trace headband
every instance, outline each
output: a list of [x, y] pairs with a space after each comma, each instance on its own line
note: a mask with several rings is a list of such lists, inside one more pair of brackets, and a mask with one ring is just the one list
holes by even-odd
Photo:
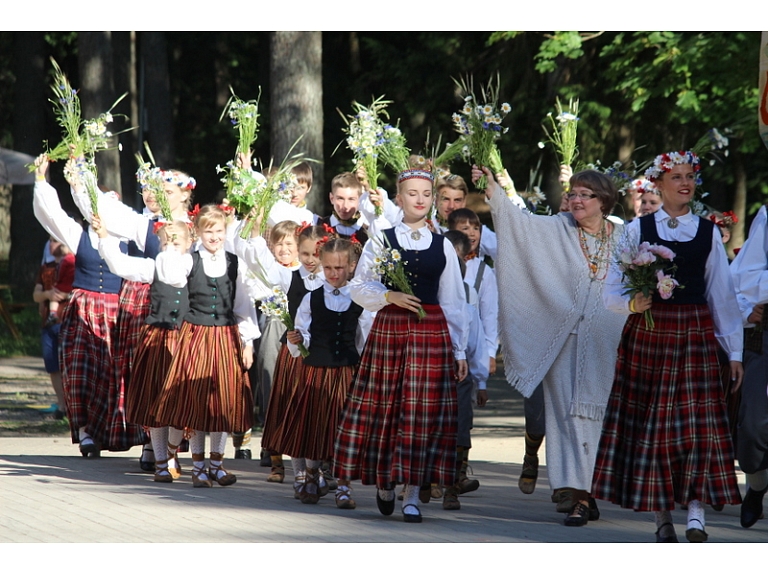
[[435, 181], [432, 172], [421, 169], [408, 169], [400, 173], [398, 177], [398, 184], [404, 181], [411, 179], [423, 179], [431, 182]]

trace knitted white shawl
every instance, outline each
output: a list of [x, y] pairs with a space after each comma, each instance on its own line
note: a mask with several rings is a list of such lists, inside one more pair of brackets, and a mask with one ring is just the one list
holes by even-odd
[[[626, 317], [606, 310], [602, 298], [603, 282], [590, 279], [588, 266], [580, 246], [576, 221], [570, 213], [561, 213], [555, 216], [538, 216], [520, 210], [503, 193], [496, 193], [490, 201], [491, 210], [498, 241], [498, 257], [495, 265], [499, 290], [499, 333], [502, 345], [506, 377], [509, 383], [528, 398], [544, 378], [572, 332], [577, 331], [577, 363], [573, 382], [567, 381], [562, 385], [573, 385], [573, 399], [569, 410], [571, 415], [602, 420], [613, 381], [618, 345]], [[621, 236], [623, 225], [614, 225], [612, 244]]]

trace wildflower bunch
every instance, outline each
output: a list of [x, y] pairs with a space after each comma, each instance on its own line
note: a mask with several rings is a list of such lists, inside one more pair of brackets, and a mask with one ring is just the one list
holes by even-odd
[[237, 97], [230, 86], [231, 95], [220, 117], [220, 122], [226, 114], [229, 117], [232, 124], [238, 131], [238, 152], [246, 155], [250, 153], [252, 144], [256, 141], [259, 124], [258, 120], [259, 118], [258, 107], [261, 91], [259, 91], [259, 97], [255, 100], [244, 101]]
[[[576, 142], [577, 132], [579, 103], [578, 99], [576, 100], [570, 99], [567, 109], [564, 109], [558, 97], [556, 100], [556, 115], [549, 113], [546, 115], [550, 125], [549, 129], [544, 123], [542, 126], [547, 136], [547, 141], [553, 144], [559, 159], [561, 165], [572, 166], [575, 159], [578, 154], [577, 140]], [[567, 192], [569, 187], [567, 183], [565, 186]]]
[[[295, 330], [294, 323], [288, 311], [288, 300], [286, 294], [280, 286], [273, 287], [271, 295], [261, 300], [260, 309], [263, 314], [268, 317], [278, 317], [289, 331]], [[302, 357], [305, 358], [310, 354], [306, 348], [303, 343], [299, 343], [298, 347]]]
[[[388, 239], [384, 235], [384, 242], [379, 239], [374, 239], [376, 246], [376, 254], [373, 261], [373, 271], [382, 278], [382, 282], [392, 285], [396, 290], [410, 295], [414, 295], [405, 267], [406, 263], [402, 258], [399, 250], [393, 248], [389, 243]], [[426, 313], [420, 305], [417, 316], [421, 319], [426, 318]]]

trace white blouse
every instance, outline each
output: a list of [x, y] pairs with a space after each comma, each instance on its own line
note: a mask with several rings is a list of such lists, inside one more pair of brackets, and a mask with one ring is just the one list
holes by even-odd
[[[466, 299], [457, 255], [451, 243], [444, 240], [443, 245], [446, 260], [446, 264], [440, 278], [437, 297], [447, 322], [455, 359], [460, 360], [466, 359], [466, 351], [468, 335], [465, 308]], [[367, 310], [375, 312], [389, 305], [384, 296], [389, 289], [382, 283], [381, 278], [373, 272], [374, 261], [381, 244], [386, 245], [382, 235], [368, 240], [365, 245], [353, 279], [350, 283], [350, 292], [353, 300]], [[433, 235], [426, 225], [419, 229], [420, 237], [414, 240], [411, 234], [413, 230], [402, 222], [395, 227], [396, 238], [403, 249], [424, 251], [432, 245]]]
[[[713, 319], [715, 335], [719, 343], [728, 355], [730, 361], [741, 361], [743, 349], [743, 333], [741, 316], [734, 286], [721, 236], [717, 229], [712, 235], [712, 245], [705, 266], [705, 297]], [[701, 219], [690, 212], [677, 218], [678, 224], [677, 228], [671, 228], [666, 224], [671, 218], [662, 208], [654, 214], [657, 233], [662, 240], [686, 242], [694, 239]], [[609, 310], [626, 315], [630, 315], [629, 306], [630, 297], [621, 293], [625, 290], [620, 269], [614, 259], [609, 269], [605, 282], [603, 296], [605, 305]], [[625, 232], [635, 243], [639, 243], [640, 233], [640, 222], [639, 218], [627, 224]]]

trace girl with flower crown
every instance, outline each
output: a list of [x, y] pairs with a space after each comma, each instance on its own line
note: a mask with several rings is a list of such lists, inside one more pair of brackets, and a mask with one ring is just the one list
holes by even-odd
[[[253, 360], [252, 342], [260, 335], [244, 269], [238, 257], [225, 249], [227, 214], [220, 206], [208, 205], [201, 208], [195, 219], [195, 230], [199, 241], [192, 253], [178, 254], [165, 253], [176, 260], [158, 269], [158, 279], [165, 284], [178, 285], [187, 278], [189, 309], [179, 332], [177, 350], [154, 408], [154, 416], [157, 421], [180, 429], [191, 428], [190, 447], [193, 462], [192, 479], [193, 487], [211, 487], [213, 480], [223, 486], [235, 483], [237, 477], [223, 468], [224, 451], [228, 432], [243, 432], [251, 428], [253, 415], [253, 399], [247, 372]], [[205, 467], [205, 432], [210, 432], [210, 468]]]
[[[235, 250], [253, 271], [263, 270], [268, 282], [281, 288], [287, 296], [289, 315], [293, 321], [303, 297], [308, 293], [322, 286], [324, 278], [318, 255], [318, 242], [329, 237], [329, 232], [322, 226], [297, 226], [294, 222], [284, 221], [274, 227], [270, 237], [278, 264], [269, 252], [263, 239], [258, 233], [258, 226], [254, 225], [251, 237], [246, 243], [237, 237], [235, 241]], [[288, 349], [284, 324], [276, 317], [268, 318], [265, 330], [267, 341], [262, 341], [259, 349], [264, 348], [262, 376], [266, 370], [271, 369], [267, 375], [271, 382], [262, 438], [262, 448], [270, 453], [272, 468], [266, 481], [283, 483], [285, 475], [284, 463], [278, 446], [283, 442], [283, 435], [292, 432], [285, 425], [289, 401], [300, 378], [302, 365], [300, 359], [292, 357]], [[304, 480], [305, 464], [303, 458], [292, 458], [294, 474], [294, 489], [297, 490]], [[279, 246], [291, 245], [289, 259], [281, 259], [280, 254], [287, 251]], [[295, 254], [298, 247], [298, 262]]]
[[[377, 312], [357, 373], [351, 387], [335, 444], [334, 469], [340, 481], [359, 480], [377, 486], [377, 505], [382, 514], [389, 515], [395, 510], [395, 484], [406, 484], [402, 508], [404, 520], [409, 523], [422, 522], [418, 501], [430, 501], [430, 483], [453, 485], [456, 473], [456, 441], [457, 423], [456, 382], [466, 378], [467, 325], [464, 316], [465, 296], [459, 264], [452, 246], [443, 236], [432, 233], [425, 223], [433, 201], [433, 173], [422, 169], [409, 169], [399, 174], [397, 198], [403, 213], [402, 222], [366, 243], [350, 289], [353, 301], [372, 312]], [[384, 245], [399, 250], [410, 278], [413, 296], [397, 290], [376, 272], [378, 252]], [[427, 313], [421, 320], [420, 310]]]
[[[126, 442], [124, 429], [141, 430], [134, 425], [127, 426], [127, 422], [134, 423], [129, 414], [133, 408], [126, 401], [127, 391], [131, 386], [133, 358], [139, 339], [139, 334], [150, 311], [150, 282], [124, 280], [120, 291], [114, 350], [114, 370], [110, 391], [114, 398], [109, 404], [115, 406], [110, 429], [110, 443]], [[158, 190], [149, 185], [140, 167], [136, 174], [141, 186], [142, 197], [145, 207], [144, 212], [140, 214], [118, 200], [107, 197], [99, 197], [98, 211], [101, 222], [111, 236], [129, 239], [128, 252], [130, 256], [155, 259], [160, 250], [158, 237], [155, 233], [155, 223], [163, 219], [160, 200], [156, 197]], [[185, 173], [177, 170], [161, 170], [157, 167], [155, 171], [161, 179], [167, 205], [174, 220], [189, 221], [187, 212], [196, 183], [194, 179]], [[87, 221], [92, 221], [91, 205], [86, 190], [78, 183], [73, 186], [73, 197], [77, 206]], [[155, 470], [152, 442], [146, 442], [140, 460], [141, 469], [150, 473]], [[167, 449], [175, 453], [182, 439], [182, 431], [171, 430]], [[164, 460], [165, 448], [156, 456]], [[127, 447], [141, 442], [137, 437]], [[137, 387], [144, 384], [136, 381]]]
[[[632, 299], [626, 294], [618, 264], [611, 267], [603, 296], [608, 309], [628, 316], [620, 343], [614, 383], [606, 411], [593, 481], [594, 496], [639, 511], [656, 512], [656, 542], [678, 542], [670, 512], [678, 505], [688, 505], [687, 539], [692, 542], [707, 541], [703, 505], [738, 504], [741, 500], [734, 469], [734, 457], [720, 377], [718, 342], [727, 353], [734, 389], [738, 388], [743, 377], [742, 358], [743, 345], [741, 316], [720, 235], [712, 221], [694, 215], [689, 206], [699, 181], [700, 159], [690, 151], [660, 154], [644, 175], [657, 186], [663, 201], [661, 210], [630, 222], [627, 237], [665, 246], [674, 252], [675, 278], [681, 285], [668, 300], [655, 293], [649, 298], [638, 292]], [[655, 326], [650, 330], [642, 316], [646, 309], [652, 309]]]

